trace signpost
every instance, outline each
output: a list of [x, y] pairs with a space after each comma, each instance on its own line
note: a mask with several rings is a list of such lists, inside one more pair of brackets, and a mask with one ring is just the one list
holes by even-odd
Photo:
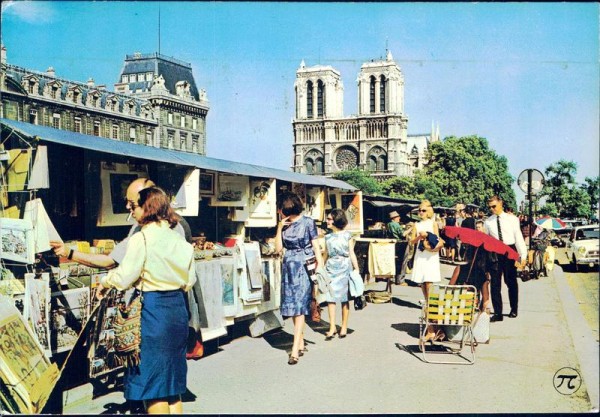
[[533, 233], [532, 229], [533, 223], [533, 197], [538, 194], [542, 190], [545, 180], [544, 176], [538, 169], [527, 169], [522, 171], [519, 175], [517, 182], [520, 189], [526, 193], [528, 202], [528, 212], [529, 234], [529, 245], [528, 250], [531, 246], [531, 237]]

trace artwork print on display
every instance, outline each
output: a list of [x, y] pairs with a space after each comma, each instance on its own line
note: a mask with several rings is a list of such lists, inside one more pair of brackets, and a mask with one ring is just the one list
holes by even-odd
[[50, 297], [49, 274], [44, 273], [40, 279], [36, 279], [34, 273], [26, 273], [25, 279], [24, 319], [28, 322], [41, 348], [45, 351], [48, 356], [51, 356], [50, 341], [49, 313], [50, 305]]
[[240, 207], [247, 206], [249, 194], [249, 181], [247, 177], [232, 175], [220, 174], [218, 177], [217, 188], [215, 195], [211, 200], [211, 204], [214, 206], [227, 206]]
[[80, 333], [88, 319], [89, 315], [90, 293], [89, 289], [84, 287], [58, 292], [51, 293], [51, 318], [50, 322], [51, 336], [50, 340], [53, 352], [62, 352], [70, 349], [74, 347]]
[[0, 218], [0, 236], [1, 240], [0, 253], [0, 258], [13, 261], [29, 264], [33, 264], [35, 259], [35, 244], [33, 234], [33, 226], [31, 221], [19, 219], [4, 218]]

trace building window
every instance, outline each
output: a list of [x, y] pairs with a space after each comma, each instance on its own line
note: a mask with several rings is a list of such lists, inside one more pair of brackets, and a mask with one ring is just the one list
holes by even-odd
[[75, 117], [74, 120], [74, 131], [80, 133], [81, 133], [81, 118], [77, 117]]
[[37, 125], [38, 123], [38, 114], [37, 110], [33, 109], [31, 109], [29, 113], [29, 123]]
[[187, 134], [184, 133], [180, 133], [180, 149], [186, 151], [187, 149]]
[[197, 152], [198, 150], [199, 139], [199, 135], [192, 135], [192, 151]]
[[153, 73], [150, 72], [146, 74], [146, 81], [152, 81], [153, 79]]
[[372, 77], [370, 77], [370, 113], [375, 113], [375, 79], [372, 75]]
[[117, 124], [113, 124], [112, 126], [112, 130], [111, 137], [113, 139], [119, 139], [119, 127]]
[[181, 127], [181, 128], [185, 128], [186, 126], [186, 117], [185, 115], [181, 115], [180, 123]]
[[78, 103], [79, 96], [79, 92], [75, 90], [72, 93], [73, 103]]
[[324, 115], [324, 99], [325, 91], [323, 82], [320, 79], [317, 84], [317, 117], [323, 117]]
[[173, 148], [174, 136], [174, 132], [172, 131], [168, 131], [167, 140], [167, 147], [171, 149]]
[[129, 136], [130, 142], [135, 142], [136, 136], [136, 131], [135, 127], [130, 127], [130, 132]]
[[386, 104], [385, 106], [386, 100], [386, 81], [385, 76], [382, 75], [380, 78], [380, 112], [383, 113], [386, 111]]
[[35, 86], [36, 86], [35, 82], [30, 80], [28, 84], [28, 93], [30, 94], [34, 94], [35, 90]]
[[122, 78], [122, 82], [124, 83], [128, 83], [129, 81], [129, 76], [127, 75], [123, 75]]
[[147, 145], [152, 145], [152, 131], [151, 129], [147, 129], [146, 134], [146, 141]]
[[194, 118], [192, 120], [192, 126], [193, 130], [196, 130], [197, 128], [197, 120], [198, 119]]
[[167, 118], [167, 123], [172, 125], [173, 123], [173, 113], [169, 112]]
[[60, 114], [54, 113], [53, 116], [52, 126], [57, 129], [60, 129], [60, 123], [61, 119]]
[[315, 169], [314, 169], [316, 174], [320, 174], [324, 173], [324, 169], [323, 158], [320, 158], [320, 157], [316, 159], [315, 164]]
[[52, 86], [51, 91], [51, 98], [54, 99], [58, 99], [58, 91], [59, 91], [58, 87], [54, 86]]
[[98, 136], [100, 136], [100, 123], [99, 121], [95, 121], [94, 123], [93, 130], [93, 135]]
[[91, 98], [91, 104], [93, 107], [97, 107], [98, 105], [98, 96], [96, 95], [92, 95]]
[[130, 74], [130, 81], [131, 83], [136, 82], [137, 82], [137, 74]]
[[310, 80], [307, 83], [307, 117], [309, 118], [313, 118], [313, 84]]

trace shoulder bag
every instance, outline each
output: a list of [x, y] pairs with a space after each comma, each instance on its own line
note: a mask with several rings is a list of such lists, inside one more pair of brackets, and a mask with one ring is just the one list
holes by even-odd
[[[116, 366], [131, 367], [139, 366], [140, 360], [141, 330], [141, 316], [143, 300], [143, 295], [142, 290], [134, 289], [129, 301], [122, 300], [118, 305], [114, 325], [115, 340], [114, 338], [115, 362]], [[147, 256], [147, 250], [141, 272], [140, 280], [142, 278]], [[145, 233], [141, 232], [144, 239], [144, 246], [146, 247]]]

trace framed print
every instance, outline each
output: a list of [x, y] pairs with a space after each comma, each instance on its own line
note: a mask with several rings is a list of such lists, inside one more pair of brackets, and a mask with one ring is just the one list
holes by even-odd
[[292, 183], [292, 189], [291, 191], [299, 196], [299, 197], [303, 203], [304, 204], [306, 204], [306, 185], [302, 183]]
[[98, 217], [97, 226], [101, 227], [108, 226], [121, 226], [130, 224], [127, 220], [129, 212], [125, 206], [126, 191], [130, 183], [134, 180], [141, 177], [147, 177], [147, 166], [142, 164], [127, 164], [102, 162], [100, 174], [102, 189], [101, 209]]
[[0, 253], [0, 258], [28, 264], [33, 264], [35, 259], [35, 245], [33, 231], [33, 226], [30, 220], [18, 219], [0, 218], [0, 236], [1, 240]]
[[248, 205], [249, 189], [249, 181], [248, 177], [225, 174], [219, 174], [218, 176], [215, 194], [211, 199], [211, 206], [240, 207], [244, 207]]
[[79, 334], [84, 327], [89, 317], [90, 291], [87, 287], [73, 289], [51, 293], [50, 337], [50, 343], [53, 353], [58, 353], [72, 349], [77, 341]]
[[50, 333], [49, 324], [50, 295], [49, 274], [43, 273], [40, 279], [36, 279], [34, 273], [25, 273], [24, 319], [28, 322], [41, 348], [49, 356], [51, 356], [49, 333]]
[[346, 230], [363, 234], [363, 215], [362, 196], [362, 192], [356, 192], [358, 193], [340, 194], [340, 201], [341, 203], [340, 208], [345, 211], [348, 220], [348, 224]]
[[200, 172], [199, 181], [199, 192], [200, 196], [214, 196], [215, 192], [215, 172]]

